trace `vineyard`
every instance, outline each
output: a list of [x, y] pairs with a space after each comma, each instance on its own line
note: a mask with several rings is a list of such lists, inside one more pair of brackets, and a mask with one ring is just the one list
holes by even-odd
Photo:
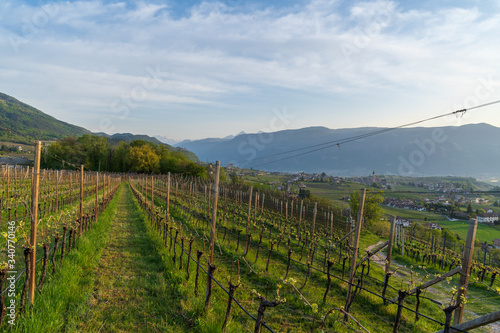
[[[1, 252], [0, 263], [5, 263], [0, 275], [2, 317], [0, 327], [15, 330], [9, 323], [9, 301], [15, 299], [15, 319], [36, 318], [31, 309], [41, 305], [32, 299], [45, 300], [44, 285], [55, 282], [69, 254], [79, 250], [86, 237], [99, 237], [91, 232], [102, 224], [101, 216], [117, 191], [131, 192], [144, 213], [149, 241], [159, 248], [167, 292], [161, 296], [173, 305], [164, 314], [166, 323], [181, 331], [216, 332], [358, 332], [422, 332], [449, 331], [452, 324], [456, 331], [464, 331], [499, 320], [498, 269], [472, 259], [476, 223], [470, 223], [468, 240], [463, 249], [413, 238], [392, 222], [389, 240], [377, 237], [364, 230], [362, 217], [365, 190], [362, 194], [358, 216], [344, 216], [342, 211], [304, 200], [255, 191], [250, 186], [219, 183], [217, 165], [210, 180], [179, 175], [124, 175], [77, 171], [58, 171], [3, 167], [0, 171], [0, 229], [7, 245]], [[39, 176], [38, 199], [34, 195], [35, 173]], [[33, 220], [37, 221], [35, 243], [30, 229]], [[95, 331], [106, 326], [106, 319]], [[481, 299], [480, 305], [470, 300]]]
[[[189, 319], [193, 326], [205, 325], [217, 327], [224, 318], [223, 330], [230, 322], [228, 331], [248, 331], [250, 327], [272, 331], [335, 331], [366, 330], [376, 332], [399, 331], [436, 331], [450, 326], [453, 312], [462, 317], [467, 288], [471, 294], [476, 289], [496, 290], [498, 270], [472, 261], [472, 251], [465, 251], [465, 255], [448, 250], [438, 254], [435, 245], [407, 238], [400, 230], [394, 242], [387, 241], [363, 254], [357, 251], [356, 228], [349, 218], [312, 204], [272, 197], [267, 193], [252, 193], [252, 188], [222, 184], [219, 188], [207, 181], [175, 177], [131, 177], [130, 182], [135, 195], [150, 217], [152, 226], [162, 238], [171, 256], [173, 266], [178, 265], [179, 277], [186, 280], [185, 287], [197, 296], [202, 285], [199, 275], [207, 279], [204, 301], [204, 308], [210, 307], [213, 285], [218, 285], [214, 292], [218, 300], [227, 298], [227, 309], [218, 304], [204, 319], [200, 295], [196, 304], [185, 305], [194, 315]], [[381, 263], [371, 256], [388, 246], [388, 262], [392, 252], [400, 259], [414, 262], [415, 269], [411, 269], [410, 276], [399, 274], [385, 261]], [[441, 282], [450, 283], [454, 274], [461, 275], [458, 287], [450, 285], [446, 300], [436, 301], [426, 288]], [[494, 312], [498, 307], [498, 295], [490, 291], [487, 296], [492, 300]], [[471, 247], [476, 224], [471, 224], [471, 240], [466, 247]], [[231, 315], [233, 301], [240, 309], [237, 314]], [[364, 322], [355, 320], [361, 312]], [[469, 273], [464, 274], [463, 261]]]
[[[73, 171], [40, 170], [35, 177], [32, 167], [17, 167], [3, 166], [0, 170], [0, 232], [5, 245], [0, 253], [0, 287], [1, 291], [0, 302], [1, 313], [0, 323], [15, 319], [18, 314], [22, 314], [33, 303], [36, 291], [41, 292], [46, 281], [52, 276], [57, 274], [58, 269], [83, 235], [91, 229], [98, 216], [106, 207], [120, 185], [120, 177], [113, 175], [101, 175], [95, 172]], [[32, 220], [37, 222], [34, 230]], [[10, 298], [9, 304], [4, 300]], [[35, 195], [35, 185], [37, 190]]]

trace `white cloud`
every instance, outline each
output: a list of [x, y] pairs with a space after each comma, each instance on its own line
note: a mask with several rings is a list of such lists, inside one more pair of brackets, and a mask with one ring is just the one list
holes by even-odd
[[[257, 8], [247, 11], [239, 11], [221, 3], [206, 2], [192, 8], [187, 16], [175, 19], [168, 6], [139, 2], [134, 7], [122, 3], [106, 4], [101, 1], [84, 1], [55, 3], [52, 7], [30, 7], [7, 0], [1, 4], [0, 45], [4, 51], [0, 55], [0, 74], [7, 80], [0, 85], [0, 91], [9, 91], [22, 96], [53, 96], [63, 100], [74, 110], [91, 106], [105, 113], [111, 101], [130, 91], [147, 76], [146, 68], [160, 66], [166, 74], [158, 88], [148, 93], [148, 102], [152, 109], [171, 104], [190, 107], [234, 107], [247, 112], [246, 106], [238, 103], [234, 96], [246, 96], [242, 101], [248, 100], [254, 94], [265, 94], [268, 89], [297, 91], [303, 95], [318, 94], [330, 99], [353, 97], [353, 105], [364, 96], [370, 97], [380, 93], [394, 96], [413, 93], [415, 98], [442, 93], [444, 99], [459, 91], [465, 93], [481, 75], [500, 75], [498, 66], [500, 15], [483, 11], [479, 7], [461, 8], [440, 8], [430, 11], [416, 9], [406, 10], [393, 1], [348, 2], [323, 0], [312, 1], [306, 5], [279, 9]], [[325, 110], [325, 105], [314, 106], [315, 98], [311, 95], [311, 110]], [[342, 14], [341, 7], [348, 7], [347, 15]], [[50, 103], [45, 103], [46, 111], [50, 113]]]

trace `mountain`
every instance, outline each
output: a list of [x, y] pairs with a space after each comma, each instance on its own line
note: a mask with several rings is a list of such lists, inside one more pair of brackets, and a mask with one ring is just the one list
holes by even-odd
[[41, 111], [5, 94], [0, 93], [0, 141], [6, 141], [30, 144], [35, 140], [53, 140], [71, 135], [77, 135], [90, 134], [91, 132], [81, 127], [69, 124], [58, 120], [46, 114]]
[[93, 133], [84, 128], [66, 123], [46, 114], [39, 110], [3, 93], [0, 93], [0, 141], [15, 142], [20, 143], [31, 144], [36, 140], [55, 140], [69, 136], [80, 136], [86, 134], [98, 135], [107, 137], [110, 144], [116, 144], [121, 141], [129, 142], [135, 140], [142, 140], [160, 145], [164, 145], [171, 150], [180, 152], [194, 162], [199, 162], [198, 156], [184, 148], [173, 147], [147, 135], [137, 135], [129, 133], [119, 133], [111, 135], [104, 133]]
[[231, 135], [221, 138], [209, 138], [197, 140], [185, 140], [177, 143], [173, 146], [182, 147], [184, 147], [189, 145], [193, 142], [195, 142], [197, 146], [198, 145], [202, 145], [206, 144], [209, 145], [211, 144], [224, 142], [232, 140], [238, 136], [246, 134], [244, 131], [242, 131], [235, 135]]
[[[410, 175], [417, 176], [434, 175], [481, 176], [499, 174], [500, 156], [500, 128], [485, 124], [474, 124], [457, 127], [415, 128], [407, 128], [392, 130], [385, 128], [367, 128], [333, 129], [322, 127], [312, 127], [293, 130], [286, 130], [272, 133], [242, 134], [230, 140], [210, 139], [186, 141], [179, 145], [195, 153], [203, 161], [211, 161], [220, 160], [223, 165], [230, 163], [242, 167], [273, 171], [318, 173], [325, 172], [331, 175], [353, 176], [371, 174], [374, 169], [377, 174]], [[380, 133], [369, 137], [363, 137], [374, 132]], [[316, 149], [314, 153], [303, 154]], [[330, 145], [320, 145], [329, 141]], [[350, 137], [359, 139], [350, 141]], [[337, 146], [336, 142], [344, 142]]]
[[170, 138], [166, 136], [158, 135], [157, 135], [153, 137], [155, 138], [163, 143], [170, 144], [168, 145], [175, 146], [178, 142], [179, 141]]

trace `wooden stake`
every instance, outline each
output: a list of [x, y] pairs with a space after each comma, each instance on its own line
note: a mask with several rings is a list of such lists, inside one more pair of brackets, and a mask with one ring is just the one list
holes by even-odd
[[30, 268], [31, 273], [29, 283], [29, 302], [32, 306], [34, 304], [35, 290], [35, 277], [36, 255], [37, 233], [38, 211], [39, 182], [40, 168], [41, 141], [37, 141], [35, 149], [34, 171], [32, 181], [32, 205], [31, 210], [32, 212], [31, 225], [30, 244], [32, 249], [31, 254], [31, 258], [30, 262], [31, 270]]
[[214, 246], [217, 215], [217, 207], [219, 187], [220, 167], [220, 161], [218, 161], [217, 160], [215, 169], [214, 186], [213, 206], [212, 209], [212, 220], [210, 236], [210, 251], [209, 262], [212, 266], [213, 262]]
[[311, 237], [309, 253], [309, 260], [311, 260], [311, 266], [312, 264], [312, 251], [314, 243], [314, 238], [315, 228], [317, 213], [317, 202], [315, 202], [314, 205], [313, 216], [313, 220], [311, 233]]
[[253, 187], [251, 186], [250, 188], [248, 206], [247, 224], [246, 227], [246, 240], [245, 251], [243, 256], [247, 256], [246, 255], [248, 251], [250, 241], [249, 238], [249, 232], [251, 217], [251, 211], [252, 199], [252, 195]]
[[83, 231], [83, 192], [84, 172], [84, 166], [82, 163], [80, 170], [80, 218], [79, 235], [81, 238]]
[[167, 185], [166, 202], [166, 221], [169, 222], [169, 210], [170, 192], [170, 172], [168, 172], [167, 177]]
[[[348, 290], [346, 299], [345, 312], [349, 312], [352, 294], [352, 285], [355, 273], [356, 262], [359, 244], [359, 240], [362, 227], [362, 221], [364, 206], [365, 201], [366, 189], [363, 189], [361, 193], [358, 214], [357, 222], [357, 227], [354, 239], [353, 251], [352, 256], [351, 262], [351, 266], [349, 278]], [[345, 315], [343, 320], [347, 321], [349, 316]]]
[[461, 296], [466, 296], [467, 289], [467, 285], [469, 280], [469, 275], [471, 270], [472, 260], [474, 249], [474, 242], [476, 237], [477, 223], [477, 219], [470, 219], [469, 224], [468, 232], [463, 256], [462, 265], [462, 269], [459, 286], [457, 294], [457, 304], [461, 305], [455, 310], [454, 317], [453, 325], [461, 324], [464, 308], [464, 304], [461, 303]]
[[97, 222], [98, 216], [98, 195], [99, 177], [99, 172], [97, 172], [96, 175], [96, 181], [95, 198], [95, 222]]

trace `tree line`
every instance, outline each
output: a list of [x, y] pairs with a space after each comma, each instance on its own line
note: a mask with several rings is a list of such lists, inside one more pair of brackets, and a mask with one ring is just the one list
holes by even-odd
[[207, 169], [191, 160], [180, 151], [172, 151], [165, 145], [161, 145], [141, 140], [134, 140], [130, 142], [122, 141], [115, 143], [110, 143], [107, 137], [87, 134], [78, 138], [71, 136], [61, 139], [45, 147], [42, 153], [41, 164], [42, 168], [53, 169], [70, 169], [83, 164], [86, 170], [114, 172], [133, 172], [151, 174], [165, 174], [169, 172], [178, 173], [205, 178], [207, 177]]

